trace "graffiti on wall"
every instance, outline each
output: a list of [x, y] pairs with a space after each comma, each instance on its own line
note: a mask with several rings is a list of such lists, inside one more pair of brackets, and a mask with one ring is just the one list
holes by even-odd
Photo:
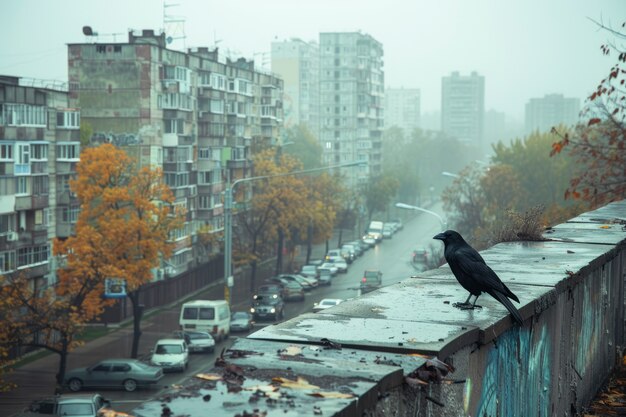
[[488, 354], [487, 362], [482, 381], [482, 389], [475, 416], [505, 416], [512, 417], [537, 416], [546, 417], [550, 415], [551, 373], [551, 340], [544, 324], [539, 333], [534, 335], [532, 329], [520, 328], [512, 328], [497, 339], [496, 345], [491, 348]]
[[90, 142], [93, 144], [98, 144], [110, 143], [116, 146], [123, 146], [141, 144], [142, 142], [141, 138], [137, 134], [133, 133], [123, 133], [101, 132], [95, 132], [91, 137]]

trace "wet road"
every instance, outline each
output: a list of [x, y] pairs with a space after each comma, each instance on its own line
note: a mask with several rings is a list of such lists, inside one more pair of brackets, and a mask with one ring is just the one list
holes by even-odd
[[[311, 312], [314, 304], [324, 298], [337, 298], [348, 299], [359, 296], [358, 288], [364, 269], [378, 269], [383, 271], [383, 285], [389, 285], [409, 277], [416, 271], [415, 267], [411, 262], [411, 255], [414, 248], [420, 247], [440, 249], [438, 242], [431, 238], [440, 231], [440, 225], [437, 219], [426, 214], [420, 214], [415, 218], [405, 222], [404, 229], [396, 233], [391, 239], [387, 239], [366, 252], [349, 266], [348, 272], [334, 277], [331, 286], [319, 287], [307, 293], [304, 301], [286, 303], [285, 312], [285, 320], [306, 312]], [[129, 412], [147, 399], [159, 396], [162, 390], [172, 385], [179, 384], [187, 378], [197, 373], [205, 371], [213, 366], [215, 359], [223, 349], [230, 347], [237, 337], [245, 337], [245, 334], [232, 334], [228, 340], [218, 343], [213, 354], [192, 354], [187, 372], [166, 374], [157, 387], [132, 393], [113, 391], [102, 393], [111, 400], [114, 408], [119, 411]], [[157, 327], [149, 329], [167, 335], [178, 328], [178, 310], [172, 310], [164, 314]], [[272, 322], [255, 323], [255, 329], [272, 324]], [[241, 310], [247, 306], [236, 306]]]

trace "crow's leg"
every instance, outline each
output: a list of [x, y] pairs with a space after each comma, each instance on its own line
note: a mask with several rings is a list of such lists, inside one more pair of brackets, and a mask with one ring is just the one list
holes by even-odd
[[454, 303], [453, 306], [457, 308], [465, 310], [468, 309], [473, 309], [473, 307], [471, 303], [469, 302], [473, 294], [470, 293], [468, 297], [465, 302], [461, 303]]
[[473, 309], [476, 308], [482, 308], [482, 306], [476, 304], [477, 300], [480, 295], [481, 294], [477, 295], [471, 308]]

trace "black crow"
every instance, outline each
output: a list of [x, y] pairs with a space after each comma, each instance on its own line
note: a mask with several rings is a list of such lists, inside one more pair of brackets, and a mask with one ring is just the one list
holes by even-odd
[[[511, 302], [509, 298], [519, 303], [518, 297], [510, 291], [497, 275], [485, 262], [481, 255], [465, 241], [459, 233], [453, 230], [449, 230], [435, 235], [433, 239], [441, 240], [445, 245], [444, 256], [453, 273], [458, 281], [470, 294], [464, 303], [457, 303], [458, 308], [473, 309], [479, 296], [484, 292], [489, 294], [505, 306], [516, 322], [522, 325], [523, 321], [519, 312]], [[476, 297], [472, 305], [469, 301], [472, 295]]]

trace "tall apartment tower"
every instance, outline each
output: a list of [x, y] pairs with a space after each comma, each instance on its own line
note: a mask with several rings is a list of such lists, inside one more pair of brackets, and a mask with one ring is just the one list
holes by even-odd
[[413, 130], [420, 127], [420, 102], [421, 95], [419, 89], [391, 88], [385, 88], [385, 126], [388, 128], [394, 126], [404, 129], [405, 134], [409, 134]]
[[348, 179], [347, 185], [353, 188], [368, 181], [369, 176], [376, 176], [381, 173], [382, 151], [382, 132], [384, 128], [384, 89], [383, 48], [382, 44], [369, 35], [358, 32], [348, 33], [320, 33], [320, 141], [323, 151], [323, 164], [333, 165], [359, 161], [366, 161], [368, 166], [345, 169], [343, 173]]
[[561, 124], [568, 125], [573, 125], [577, 123], [580, 109], [580, 100], [576, 98], [566, 98], [561, 94], [546, 95], [542, 98], [531, 98], [525, 107], [525, 132], [528, 134], [537, 131], [544, 132], [548, 131], [553, 127]]
[[136, 159], [140, 165], [162, 166], [165, 180], [175, 195], [177, 204], [187, 208], [186, 224], [175, 237], [176, 246], [171, 257], [158, 272], [157, 277], [179, 274], [207, 258], [207, 251], [194, 244], [198, 230], [208, 225], [214, 233], [224, 229], [223, 192], [228, 182], [252, 175], [251, 156], [254, 150], [273, 144], [279, 136], [282, 123], [282, 80], [264, 72], [255, 71], [253, 62], [242, 58], [235, 61], [219, 59], [217, 49], [199, 48], [185, 52], [167, 49], [165, 34], [146, 29], [138, 34], [130, 31], [128, 43], [104, 43], [70, 44], [68, 53], [69, 91], [72, 105], [83, 108], [82, 121], [93, 129], [92, 145], [107, 142], [117, 145]]
[[56, 268], [51, 252], [53, 238], [69, 237], [74, 232], [79, 210], [79, 204], [75, 195], [70, 192], [69, 181], [75, 174], [80, 151], [80, 110], [69, 107], [67, 85], [50, 86], [31, 81], [27, 83], [17, 77], [0, 76], [0, 275], [20, 270], [33, 280], [33, 288], [42, 289], [56, 282]]
[[442, 78], [442, 121], [441, 125], [442, 131], [460, 140], [479, 147], [483, 146], [484, 103], [485, 83], [484, 77], [473, 72], [468, 76], [462, 76], [457, 72], [452, 72], [451, 75]]
[[319, 139], [319, 47], [316, 41], [306, 42], [296, 38], [290, 40], [271, 42], [271, 71], [283, 78], [284, 84], [284, 94], [283, 103], [284, 127], [288, 128], [300, 124], [306, 124], [309, 129]]

